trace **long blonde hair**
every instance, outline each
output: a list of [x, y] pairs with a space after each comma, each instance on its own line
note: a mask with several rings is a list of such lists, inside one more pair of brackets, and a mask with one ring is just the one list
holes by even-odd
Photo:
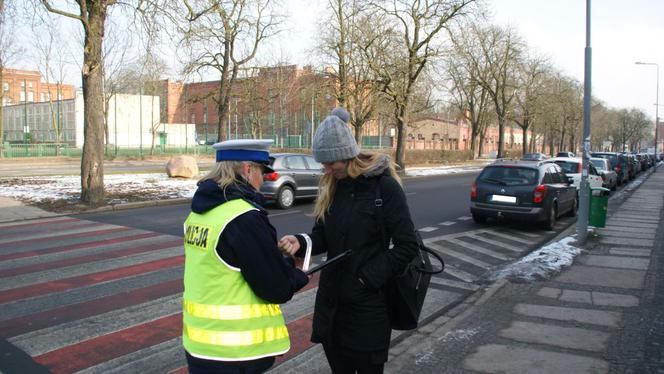
[[[354, 179], [364, 174], [369, 171], [374, 170], [383, 162], [384, 158], [388, 159], [388, 168], [392, 177], [401, 185], [401, 180], [396, 171], [395, 166], [390, 157], [384, 154], [373, 152], [363, 152], [348, 161], [347, 172], [349, 177]], [[314, 206], [313, 214], [316, 220], [320, 220], [324, 222], [324, 217], [332, 202], [334, 194], [336, 190], [337, 181], [331, 174], [326, 174], [320, 179], [319, 186], [319, 193]]]
[[216, 162], [212, 169], [196, 183], [199, 185], [206, 180], [214, 180], [224, 192], [227, 187], [232, 184], [241, 183], [241, 179], [238, 179], [242, 172], [242, 168], [246, 161], [223, 161], [219, 162]]

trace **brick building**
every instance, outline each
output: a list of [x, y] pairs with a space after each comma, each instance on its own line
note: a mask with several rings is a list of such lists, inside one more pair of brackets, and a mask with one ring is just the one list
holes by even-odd
[[[230, 108], [227, 118], [222, 119], [222, 139], [255, 137], [275, 138], [278, 145], [308, 146], [312, 130], [311, 123], [317, 124], [336, 104], [332, 82], [326, 75], [316, 72], [310, 67], [298, 68], [296, 65], [256, 68], [244, 71], [237, 79], [231, 90]], [[161, 86], [160, 100], [162, 108], [161, 115], [162, 122], [173, 124], [192, 123], [196, 125], [196, 129], [200, 142], [216, 142], [219, 119], [218, 114], [218, 102], [220, 81], [212, 81], [193, 83], [184, 83], [179, 81], [163, 80]]]
[[73, 99], [76, 95], [76, 91], [74, 85], [42, 82], [41, 75], [37, 71], [13, 69], [2, 69], [1, 75], [2, 85], [0, 88], [0, 106], [19, 104], [25, 102], [44, 102], [49, 101], [49, 97], [53, 100], [62, 100]]

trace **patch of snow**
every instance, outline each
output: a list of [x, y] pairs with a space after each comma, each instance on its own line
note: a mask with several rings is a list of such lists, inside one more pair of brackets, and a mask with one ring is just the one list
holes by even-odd
[[[109, 194], [123, 194], [138, 193], [161, 198], [179, 198], [192, 197], [196, 189], [196, 180], [192, 179], [170, 178], [164, 173], [153, 173], [151, 174], [109, 174], [104, 177], [104, 189]], [[80, 176], [41, 176], [39, 177], [13, 177], [0, 179], [0, 196], [16, 198], [37, 202], [49, 199], [61, 199], [70, 200], [77, 199], [80, 193]]]
[[566, 267], [572, 264], [575, 257], [580, 254], [582, 250], [569, 244], [577, 239], [571, 236], [539, 249], [522, 258], [519, 261], [506, 265], [488, 276], [489, 280], [493, 281], [504, 278], [520, 282], [531, 282], [537, 280], [549, 279], [552, 275], [556, 274]]
[[[475, 335], [480, 331], [476, 329], [469, 329], [465, 330], [461, 329], [448, 332], [441, 337], [437, 338], [436, 343], [437, 344], [440, 342], [447, 342], [456, 341], [467, 342]], [[428, 351], [417, 355], [416, 364], [421, 364], [431, 362], [433, 357], [434, 351]]]
[[425, 167], [406, 168], [405, 175], [411, 177], [422, 176], [441, 175], [450, 174], [467, 173], [471, 172], [480, 171], [485, 165], [473, 166], [456, 166]]

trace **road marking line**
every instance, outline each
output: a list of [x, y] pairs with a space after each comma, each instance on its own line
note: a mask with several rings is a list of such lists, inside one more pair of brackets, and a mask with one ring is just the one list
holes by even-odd
[[446, 266], [445, 271], [445, 273], [463, 281], [467, 283], [471, 283], [478, 278], [475, 277], [475, 276], [469, 273], [451, 266]]
[[448, 279], [442, 278], [432, 277], [431, 282], [436, 284], [453, 288], [468, 290], [474, 291], [480, 288], [479, 286], [474, 284], [456, 281]]
[[449, 226], [456, 224], [456, 222], [452, 221], [444, 221], [446, 222], [438, 223], [440, 224], [438, 225]]
[[409, 192], [404, 195], [408, 196], [418, 194], [415, 192]]
[[523, 250], [511, 245], [495, 240], [494, 240], [487, 238], [474, 234], [469, 234], [468, 237], [496, 246], [500, 247], [504, 249], [519, 253], [523, 251]]
[[477, 246], [473, 244], [465, 242], [464, 241], [452, 238], [443, 239], [449, 242], [460, 246], [474, 251], [494, 258], [507, 261], [512, 259], [512, 258], [492, 250]]
[[462, 261], [479, 267], [485, 269], [490, 269], [491, 265], [478, 259], [466, 255], [445, 247], [439, 245], [434, 243], [428, 243], [427, 246], [441, 253], [458, 259]]
[[292, 214], [299, 213], [302, 211], [300, 210], [290, 210], [290, 211], [279, 213], [273, 213], [269, 214], [269, 217], [272, 217], [286, 215]]
[[419, 229], [418, 230], [418, 231], [425, 232], [431, 232], [439, 229], [436, 227], [424, 227]]
[[[514, 235], [509, 235], [495, 231], [487, 230], [483, 232], [485, 233], [517, 242], [518, 242], [526, 244], [533, 245], [537, 243], [528, 239], [522, 238], [515, 236], [518, 233], [514, 233]], [[539, 236], [535, 235], [530, 236], [532, 237], [539, 238]]]
[[505, 238], [512, 239], [518, 242], [523, 242], [529, 244], [534, 244], [536, 243], [523, 238], [513, 238], [512, 235], [520, 235], [526, 236], [530, 238], [538, 239], [542, 237], [542, 235], [530, 233], [530, 232], [511, 230], [505, 230], [505, 232], [512, 234], [510, 235], [506, 235], [500, 232], [491, 230], [486, 230], [486, 232], [496, 235], [500, 236], [504, 236]]
[[469, 220], [473, 217], [467, 216], [462, 216], [457, 218], [459, 220], [467, 221], [465, 220]]

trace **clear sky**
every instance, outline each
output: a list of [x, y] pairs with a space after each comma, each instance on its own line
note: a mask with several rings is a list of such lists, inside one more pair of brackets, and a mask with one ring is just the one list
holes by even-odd
[[[641, 108], [654, 120], [656, 88], [656, 67], [635, 65], [636, 61], [659, 63], [661, 70], [660, 89], [664, 82], [664, 0], [594, 0], [591, 9], [592, 87], [592, 94], [612, 108]], [[493, 16], [494, 23], [512, 26], [527, 42], [532, 50], [549, 57], [557, 68], [580, 82], [584, 79], [584, 64], [586, 0], [485, 0]], [[287, 0], [286, 5], [292, 15], [291, 30], [283, 35], [286, 54], [302, 65], [309, 61], [306, 51], [311, 47], [316, 31], [316, 23], [327, 0]], [[664, 106], [660, 106], [660, 117], [664, 117]], [[661, 93], [660, 104], [664, 103], [664, 92]]]

